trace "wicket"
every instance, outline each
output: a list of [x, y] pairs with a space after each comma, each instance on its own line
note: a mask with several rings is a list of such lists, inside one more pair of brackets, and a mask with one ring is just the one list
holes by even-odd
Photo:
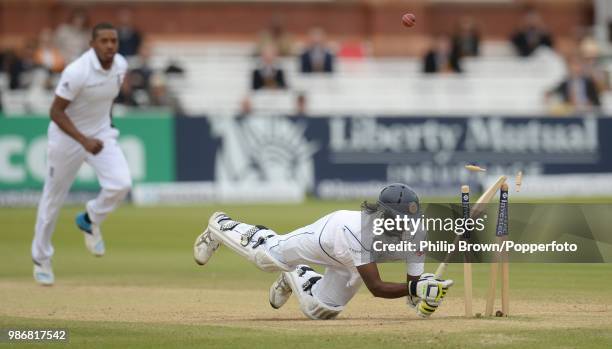
[[[476, 217], [482, 213], [486, 207], [486, 205], [492, 198], [502, 185], [506, 181], [507, 177], [502, 175], [497, 179], [495, 183], [484, 192], [479, 198], [471, 210], [470, 215], [472, 218]], [[435, 272], [436, 278], [441, 278], [445, 272], [447, 268], [449, 259], [451, 255], [447, 254], [444, 260], [440, 263]], [[454, 242], [455, 246], [458, 243], [459, 235], [457, 235]]]
[[[471, 317], [473, 313], [472, 308], [472, 267], [471, 262], [469, 259], [469, 253], [464, 253], [464, 296], [465, 300], [464, 304], [465, 316], [467, 317]], [[470, 218], [470, 189], [468, 185], [461, 186], [461, 197], [463, 216], [464, 219]], [[462, 237], [467, 240], [470, 238], [470, 231], [466, 230]]]
[[[499, 252], [495, 257], [495, 262], [491, 263], [490, 282], [485, 311], [485, 316], [492, 316], [495, 301], [496, 287], [500, 265], [502, 270], [502, 287], [501, 291], [502, 305], [501, 313], [496, 311], [496, 316], [509, 316], [509, 269], [508, 256], [506, 252]], [[507, 239], [508, 231], [508, 186], [505, 182], [500, 189], [500, 195], [496, 233], [497, 244], [501, 244]]]
[[[469, 186], [465, 185], [461, 186], [461, 198], [463, 218], [476, 217], [484, 211], [486, 205], [499, 189], [500, 193], [496, 231], [497, 244], [501, 244], [507, 238], [508, 232], [508, 187], [505, 176], [501, 176], [479, 199], [471, 211], [469, 202], [470, 192]], [[509, 264], [507, 252], [501, 252], [495, 256], [495, 260], [491, 265], [490, 280], [489, 289], [486, 302], [485, 316], [492, 316], [493, 312], [498, 274], [501, 264], [502, 276], [502, 290], [501, 288], [502, 308], [501, 312], [496, 312], [496, 316], [509, 316]], [[472, 288], [472, 265], [468, 254], [464, 254], [464, 308], [466, 317], [473, 317], [472, 305], [473, 301]], [[446, 263], [442, 262], [438, 268], [436, 275], [445, 271]], [[464, 239], [470, 239], [470, 232], [466, 231], [463, 236]]]
[[[502, 175], [497, 179], [495, 183], [484, 192], [479, 198], [472, 208], [470, 205], [469, 198], [470, 191], [469, 186], [465, 185], [461, 186], [461, 197], [463, 216], [465, 218], [469, 217], [473, 218], [477, 217], [484, 212], [486, 205], [493, 197], [498, 190], [500, 191], [500, 197], [496, 230], [497, 242], [500, 243], [506, 239], [508, 234], [508, 186], [506, 183], [507, 177]], [[498, 275], [498, 271], [501, 264], [502, 274], [502, 310], [496, 314], [499, 316], [508, 316], [509, 312], [509, 265], [507, 253], [500, 253], [491, 265], [490, 285], [486, 303], [485, 316], [492, 316], [495, 297], [495, 293]], [[464, 308], [466, 317], [473, 317], [472, 305], [473, 301], [472, 288], [472, 266], [467, 253], [464, 257]], [[436, 278], [441, 278], [447, 268], [450, 257], [450, 252], [439, 265], [435, 273]], [[467, 230], [463, 235], [463, 239], [469, 239], [471, 233]], [[455, 246], [461, 236], [457, 235], [454, 242]]]

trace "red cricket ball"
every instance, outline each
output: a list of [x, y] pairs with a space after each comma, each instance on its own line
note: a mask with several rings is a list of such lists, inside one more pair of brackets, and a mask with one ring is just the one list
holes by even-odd
[[412, 27], [414, 26], [416, 22], [416, 18], [414, 14], [408, 13], [407, 13], [402, 16], [402, 24], [406, 27]]

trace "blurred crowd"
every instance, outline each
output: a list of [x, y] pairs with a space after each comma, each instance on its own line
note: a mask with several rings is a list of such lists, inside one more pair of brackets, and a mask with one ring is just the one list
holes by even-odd
[[[300, 74], [333, 74], [339, 57], [361, 57], [365, 55], [364, 45], [347, 43], [338, 46], [329, 42], [323, 29], [316, 27], [307, 32], [304, 43], [296, 45], [291, 34], [287, 32], [280, 17], [274, 17], [269, 26], [261, 32], [255, 45], [254, 56], [256, 64], [250, 75], [251, 90], [240, 103], [240, 113], [246, 115], [253, 111], [251, 96], [261, 90], [293, 90], [280, 58], [295, 57]], [[22, 48], [0, 52], [0, 70], [6, 77], [9, 89], [53, 89], [60, 73], [65, 66], [89, 48], [90, 24], [86, 11], [75, 10], [67, 21], [54, 28], [44, 28], [35, 39], [28, 41]], [[132, 14], [128, 9], [119, 10], [116, 20], [120, 41], [119, 52], [127, 58], [130, 68], [117, 103], [130, 107], [168, 107], [177, 113], [182, 113], [183, 109], [174, 89], [172, 81], [179, 81], [185, 72], [178, 62], [168, 62], [163, 69], [155, 69], [152, 64], [152, 47], [143, 34], [132, 24]], [[599, 62], [600, 51], [596, 42], [589, 33], [579, 33], [576, 39], [576, 49], [567, 56], [567, 77], [557, 86], [552, 87], [543, 97], [553, 111], [562, 114], [597, 111], [601, 105], [600, 93], [609, 88], [608, 77]], [[430, 46], [422, 58], [422, 73], [427, 74], [464, 74], [463, 61], [467, 58], [476, 58], [482, 55], [481, 42], [481, 30], [474, 18], [461, 18], [452, 33], [439, 34], [432, 38]], [[507, 39], [518, 59], [526, 59], [536, 54], [540, 49], [555, 50], [555, 42], [541, 16], [535, 10], [527, 9], [514, 33]], [[295, 91], [295, 114], [307, 114], [307, 91]]]
[[[558, 114], [566, 114], [590, 112], [597, 112], [601, 106], [600, 94], [610, 88], [607, 75], [598, 59], [601, 50], [591, 34], [579, 31], [576, 35], [573, 51], [568, 54], [560, 53], [566, 57], [567, 75], [559, 84], [546, 92], [544, 98], [553, 113]], [[430, 48], [423, 58], [423, 72], [427, 74], [455, 74], [462, 73], [462, 60], [466, 57], [478, 57], [480, 53], [480, 31], [472, 18], [464, 18], [458, 24], [455, 31], [452, 35], [440, 35], [434, 38]], [[555, 50], [554, 40], [541, 17], [535, 10], [529, 9], [524, 13], [522, 21], [508, 40], [518, 58], [527, 58], [533, 55], [541, 48]]]
[[[15, 90], [44, 90], [52, 92], [64, 67], [88, 50], [91, 37], [91, 25], [87, 12], [76, 8], [67, 20], [54, 28], [43, 28], [37, 37], [29, 40], [21, 47], [0, 51], [0, 73], [4, 75], [6, 89]], [[151, 48], [143, 35], [132, 23], [132, 13], [127, 8], [119, 11], [115, 22], [118, 30], [119, 42], [119, 53], [126, 57], [130, 68], [120, 95], [117, 99], [117, 103], [133, 107], [166, 107], [178, 112], [182, 110], [178, 99], [170, 87], [170, 80], [183, 75], [183, 68], [175, 62], [169, 62], [164, 69], [154, 69], [151, 65]], [[0, 112], [2, 107], [0, 95]]]
[[[300, 74], [333, 74], [335, 70], [336, 51], [327, 40], [325, 31], [321, 28], [315, 27], [310, 30], [302, 48], [297, 50], [290, 34], [287, 33], [280, 19], [275, 18], [267, 29], [261, 32], [255, 50], [254, 55], [257, 63], [251, 74], [251, 89], [254, 93], [259, 90], [285, 90], [290, 88], [286, 75], [279, 58], [293, 56], [297, 57]], [[295, 97], [295, 105], [294, 114], [299, 115], [306, 115], [306, 93], [297, 90]], [[249, 94], [242, 101], [240, 107], [240, 115], [249, 115], [253, 110]], [[354, 52], [347, 53], [348, 55], [355, 54], [359, 55], [364, 53]]]
[[[262, 32], [255, 51], [258, 62], [257, 68], [252, 72], [251, 85], [253, 91], [264, 89], [289, 89], [290, 85], [278, 57], [297, 56], [300, 73], [332, 74], [335, 69], [336, 54], [342, 56], [351, 50], [344, 47], [335, 49], [326, 39], [325, 32], [320, 28], [313, 28], [309, 33], [304, 47], [296, 52], [291, 36], [284, 29], [280, 21], [274, 20], [268, 29]], [[557, 86], [553, 86], [543, 97], [552, 113], [559, 114], [597, 112], [601, 105], [600, 94], [609, 88], [608, 77], [598, 59], [600, 55], [598, 46], [591, 33], [579, 32], [575, 39], [575, 47], [569, 54], [557, 52], [566, 57], [567, 75]], [[462, 62], [466, 58], [476, 58], [481, 56], [481, 29], [473, 18], [466, 17], [459, 20], [452, 33], [439, 34], [432, 38], [430, 46], [422, 58], [422, 73], [427, 74], [463, 74]], [[527, 7], [520, 22], [508, 41], [518, 59], [526, 59], [536, 54], [540, 49], [555, 51], [554, 39], [539, 13]], [[296, 114], [306, 113], [307, 102], [306, 95], [303, 91], [297, 91], [295, 101]], [[241, 114], [247, 114], [253, 110], [248, 95], [241, 103]]]

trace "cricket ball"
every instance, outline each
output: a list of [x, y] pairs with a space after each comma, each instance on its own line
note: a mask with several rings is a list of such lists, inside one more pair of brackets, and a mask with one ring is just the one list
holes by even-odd
[[406, 27], [412, 27], [414, 26], [416, 22], [416, 18], [414, 14], [408, 13], [407, 13], [402, 16], [402, 24]]
[[504, 314], [501, 310], [497, 310], [495, 314], [496, 317], [503, 317], [504, 315]]

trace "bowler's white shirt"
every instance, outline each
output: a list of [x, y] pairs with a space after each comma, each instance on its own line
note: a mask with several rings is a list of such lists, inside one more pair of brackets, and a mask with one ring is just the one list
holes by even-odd
[[[65, 111], [78, 130], [86, 136], [90, 137], [109, 127], [111, 123], [111, 109], [114, 100], [118, 95], [128, 67], [126, 60], [119, 54], [115, 54], [113, 64], [109, 70], [103, 69], [94, 49], [91, 48], [67, 66], [62, 73], [61, 78], [55, 92], [56, 95], [71, 102]], [[57, 132], [60, 128], [52, 122], [51, 128], [55, 128]]]

